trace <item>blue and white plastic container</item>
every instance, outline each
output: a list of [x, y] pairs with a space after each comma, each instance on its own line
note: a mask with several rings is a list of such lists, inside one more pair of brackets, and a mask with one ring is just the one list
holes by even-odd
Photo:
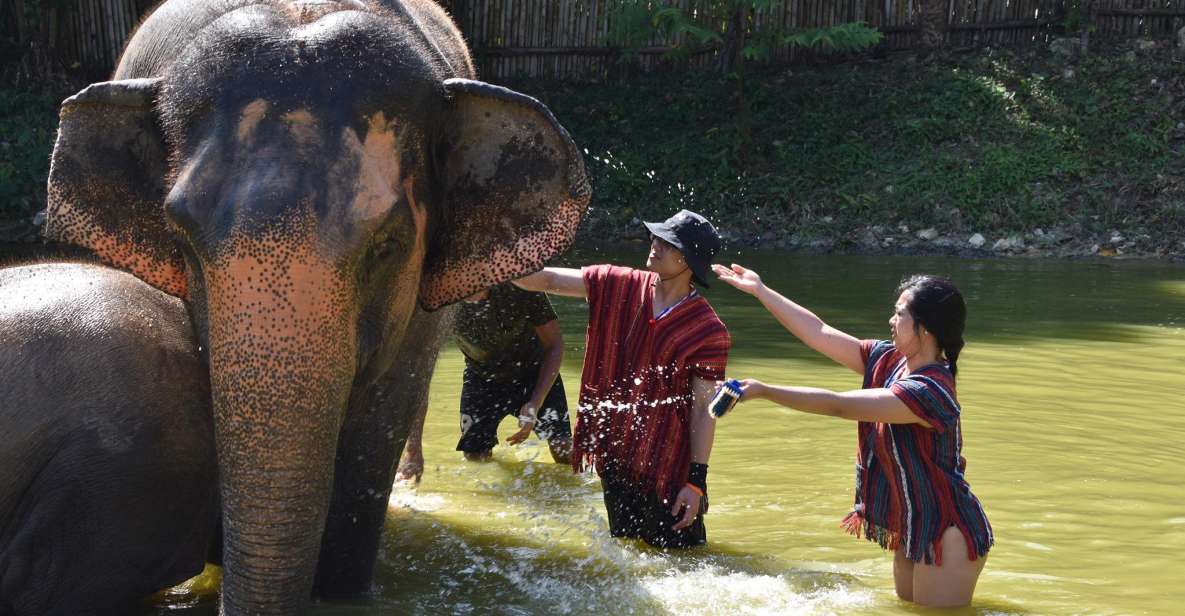
[[742, 394], [739, 381], [735, 379], [729, 379], [719, 386], [709, 406], [709, 411], [714, 417], [719, 418], [723, 416], [735, 406]]

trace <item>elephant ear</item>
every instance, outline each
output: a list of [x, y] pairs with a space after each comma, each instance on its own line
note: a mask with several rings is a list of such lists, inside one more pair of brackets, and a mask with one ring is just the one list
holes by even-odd
[[582, 156], [569, 135], [540, 101], [507, 89], [472, 80], [451, 79], [444, 82], [449, 96], [441, 164], [444, 196], [443, 219], [430, 246], [419, 298], [424, 309], [433, 310], [466, 297], [480, 290], [539, 270], [546, 261], [569, 248], [591, 196]]
[[134, 79], [94, 83], [61, 104], [59, 131], [51, 161], [45, 234], [48, 239], [89, 248], [108, 264], [131, 273], [169, 294], [185, 298], [187, 285], [183, 260], [164, 215], [167, 150], [153, 105], [160, 79]]

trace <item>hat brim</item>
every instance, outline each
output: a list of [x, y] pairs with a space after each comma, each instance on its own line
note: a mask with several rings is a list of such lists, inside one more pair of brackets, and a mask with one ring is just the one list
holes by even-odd
[[645, 227], [655, 236], [665, 241], [680, 250], [686, 260], [696, 282], [705, 288], [711, 288], [707, 281], [710, 266], [710, 262], [701, 261], [696, 255], [689, 254], [682, 243], [669, 226], [661, 222], [644, 222]]
[[644, 222], [645, 227], [655, 236], [671, 244], [682, 252], [685, 252], [684, 246], [671, 228], [663, 222]]

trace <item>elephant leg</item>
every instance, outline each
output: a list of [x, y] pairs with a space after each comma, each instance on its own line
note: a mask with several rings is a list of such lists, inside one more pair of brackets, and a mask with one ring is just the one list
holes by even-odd
[[315, 580], [314, 594], [324, 597], [355, 596], [369, 591], [397, 464], [411, 428], [422, 408], [426, 407], [430, 382], [440, 348], [452, 327], [452, 309], [445, 309], [429, 313], [417, 308], [390, 369], [371, 387], [353, 398], [342, 427], [337, 453], [333, 491]]

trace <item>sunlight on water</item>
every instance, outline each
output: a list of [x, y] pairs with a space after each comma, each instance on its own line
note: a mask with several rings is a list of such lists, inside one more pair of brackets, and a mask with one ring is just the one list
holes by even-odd
[[1164, 293], [1176, 296], [1176, 297], [1185, 299], [1185, 281], [1161, 281], [1158, 286], [1162, 289]]
[[[372, 597], [350, 603], [317, 604], [315, 614], [1084, 614], [1175, 613], [1185, 595], [1180, 562], [1185, 550], [1185, 484], [1179, 468], [1185, 434], [1185, 269], [1159, 264], [957, 260], [951, 259], [758, 256], [734, 259], [760, 271], [769, 283], [857, 337], [886, 337], [893, 287], [906, 274], [923, 271], [948, 274], [963, 288], [969, 303], [968, 345], [960, 362], [959, 395], [963, 405], [968, 480], [987, 510], [997, 538], [970, 610], [924, 611], [895, 598], [891, 559], [873, 544], [847, 536], [837, 525], [851, 505], [856, 425], [755, 403], [741, 407], [721, 420], [711, 461], [708, 548], [669, 554], [608, 536], [598, 480], [554, 464], [536, 439], [519, 448], [498, 447], [490, 463], [465, 463], [456, 449], [461, 356], [450, 344], [437, 367], [425, 436], [426, 470], [419, 488], [398, 487], [393, 494]], [[859, 386], [859, 377], [820, 358], [787, 336], [757, 303], [719, 284], [706, 293], [734, 336], [729, 376], [848, 390]], [[586, 309], [582, 302], [556, 298], [568, 347], [563, 372], [573, 409], [578, 387]], [[599, 254], [582, 261], [632, 263], [638, 255]], [[499, 431], [503, 439], [515, 429], [507, 420]], [[182, 613], [213, 613], [209, 606]]]
[[439, 510], [446, 505], [444, 498], [438, 495], [422, 494], [415, 490], [401, 485], [394, 488], [389, 499], [390, 508], [394, 513], [403, 510], [414, 512], [428, 513]]

